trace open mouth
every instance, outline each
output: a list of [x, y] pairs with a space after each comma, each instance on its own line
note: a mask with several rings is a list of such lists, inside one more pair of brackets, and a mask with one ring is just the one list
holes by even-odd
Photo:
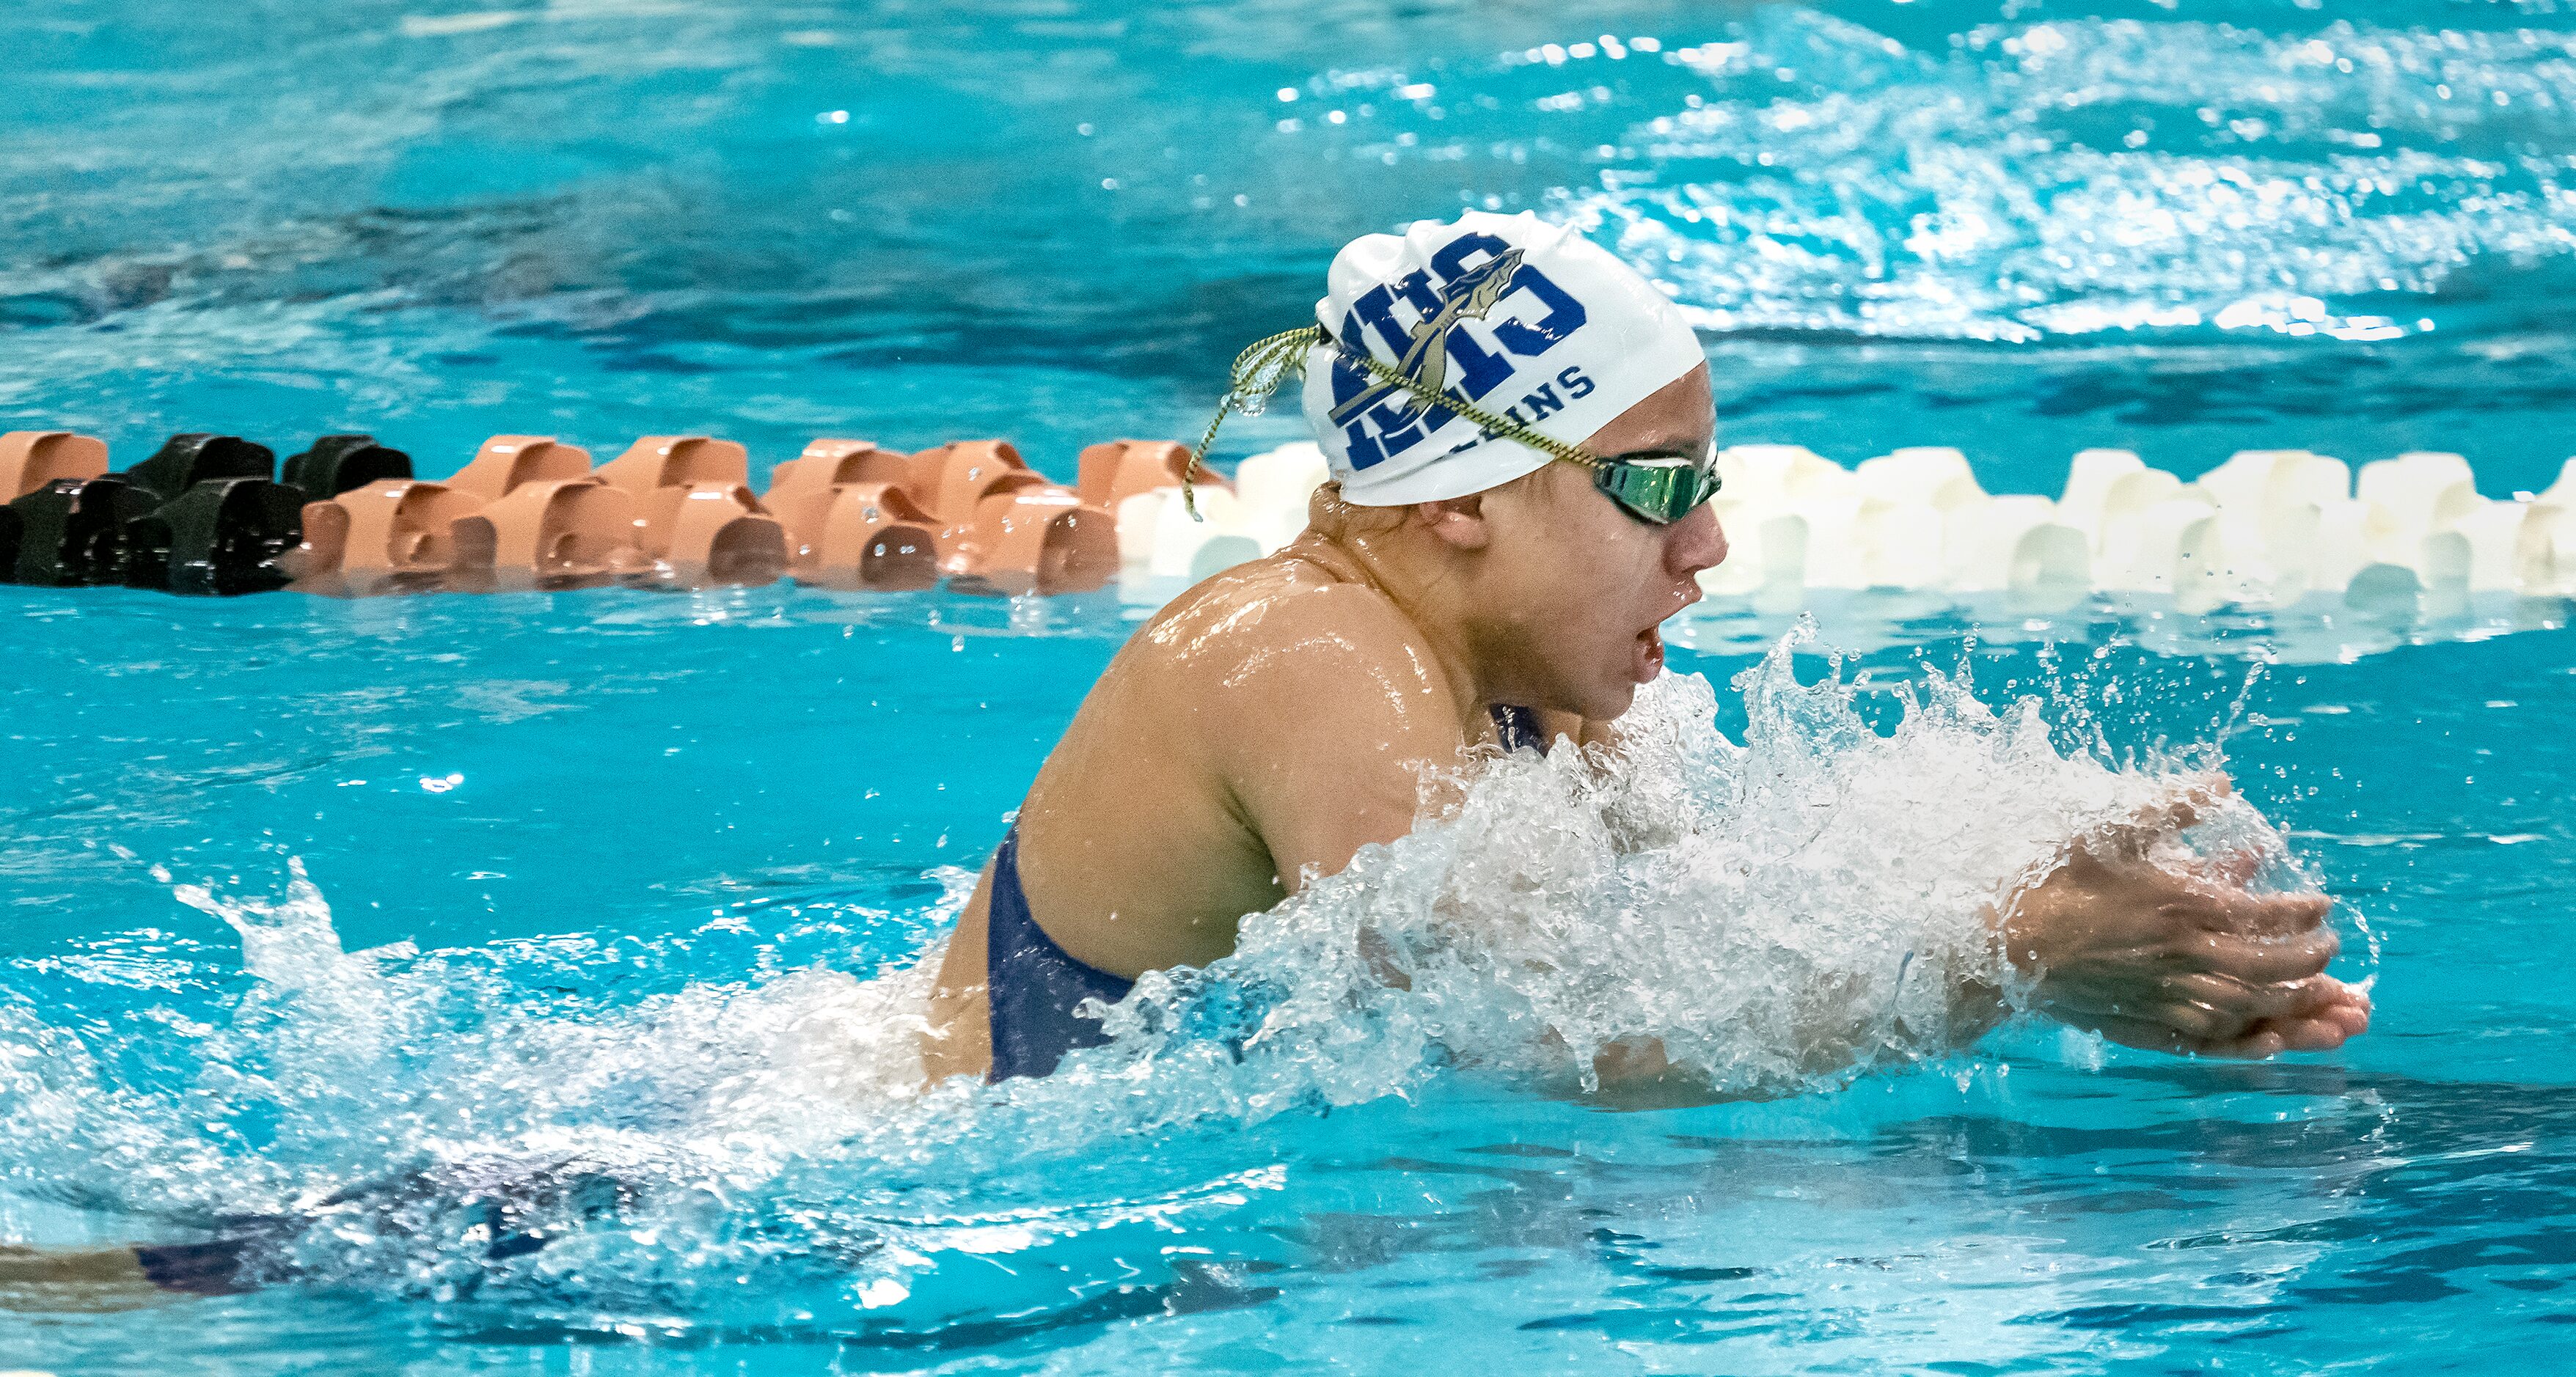
[[1638, 635], [1632, 672], [1635, 681], [1641, 685], [1652, 681], [1661, 673], [1665, 660], [1665, 650], [1658, 628], [1649, 628]]

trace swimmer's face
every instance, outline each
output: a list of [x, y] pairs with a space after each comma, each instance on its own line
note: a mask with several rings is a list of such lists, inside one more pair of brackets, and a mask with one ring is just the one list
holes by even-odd
[[[1727, 546], [1713, 510], [1707, 503], [1672, 525], [1654, 525], [1632, 515], [1594, 487], [1589, 472], [1570, 463], [1551, 463], [1526, 478], [1482, 495], [1488, 558], [1479, 561], [1479, 603], [1494, 620], [1481, 629], [1491, 642], [1484, 649], [1530, 706], [1576, 712], [1603, 722], [1625, 713], [1638, 687], [1660, 673], [1664, 660], [1659, 624], [1701, 597], [1696, 574], [1723, 561]], [[1645, 454], [1702, 454], [1711, 442], [1714, 425], [1710, 378], [1704, 365], [1648, 397], [1581, 442], [1591, 453], [1608, 458]]]

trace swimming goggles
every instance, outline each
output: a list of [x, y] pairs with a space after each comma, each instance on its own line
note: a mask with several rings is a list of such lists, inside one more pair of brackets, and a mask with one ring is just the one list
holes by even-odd
[[[1506, 437], [1591, 472], [1595, 487], [1635, 518], [1656, 525], [1672, 525], [1712, 498], [1721, 487], [1712, 452], [1697, 458], [1674, 452], [1651, 452], [1607, 458], [1437, 390], [1389, 366], [1365, 351], [1340, 350], [1340, 356], [1429, 406], [1445, 410], [1481, 426], [1488, 437]], [[1268, 336], [1242, 351], [1234, 362], [1229, 390], [1183, 472], [1184, 508], [1198, 520], [1191, 481], [1227, 416], [1237, 410], [1258, 415], [1289, 374], [1302, 371], [1307, 350], [1333, 341], [1318, 325]]]
[[1591, 467], [1594, 486], [1631, 515], [1650, 524], [1668, 525], [1680, 520], [1715, 496], [1722, 484], [1711, 457], [1696, 459], [1677, 454], [1641, 454], [1614, 458], [1596, 458]]

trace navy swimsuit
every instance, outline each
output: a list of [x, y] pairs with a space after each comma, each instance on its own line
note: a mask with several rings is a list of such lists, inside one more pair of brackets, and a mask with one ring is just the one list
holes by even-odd
[[987, 985], [989, 998], [992, 1051], [991, 1080], [996, 1082], [1018, 1076], [1042, 1077], [1051, 1074], [1066, 1051], [1106, 1041], [1100, 1021], [1075, 1017], [1074, 1009], [1083, 999], [1096, 997], [1106, 1004], [1115, 1004], [1131, 992], [1133, 981], [1085, 964], [1064, 951], [1031, 917], [1017, 867], [1017, 829], [1014, 823], [997, 850], [988, 915]]
[[[987, 984], [992, 1050], [991, 1081], [1049, 1075], [1070, 1050], [1098, 1045], [1106, 1040], [1101, 1021], [1076, 1016], [1074, 1010], [1086, 997], [1115, 1005], [1132, 991], [1134, 980], [1098, 969], [1071, 956], [1033, 920], [1017, 867], [1017, 824], [1012, 825], [997, 851], [988, 912]], [[1536, 712], [1526, 708], [1496, 706], [1492, 711], [1499, 739], [1506, 752], [1543, 747]]]

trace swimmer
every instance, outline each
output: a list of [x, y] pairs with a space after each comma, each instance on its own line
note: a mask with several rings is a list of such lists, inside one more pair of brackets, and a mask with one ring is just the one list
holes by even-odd
[[[1238, 393], [1302, 364], [1304, 410], [1333, 469], [1295, 543], [1198, 584], [1151, 619], [1115, 657], [1043, 765], [940, 958], [923, 1057], [931, 1078], [1047, 1076], [1068, 1051], [1102, 1041], [1101, 1023], [1074, 1012], [1084, 999], [1120, 1000], [1143, 971], [1206, 964], [1233, 951], [1240, 916], [1264, 910], [1415, 826], [1423, 771], [1456, 765], [1476, 751], [1614, 742], [1617, 720], [1665, 664], [1659, 625], [1702, 596], [1695, 575], [1725, 559], [1727, 542], [1707, 501], [1716, 488], [1711, 374], [1696, 338], [1671, 302], [1605, 250], [1532, 216], [1475, 213], [1354, 240], [1332, 262], [1315, 329], [1266, 340], [1238, 362]], [[2144, 854], [2227, 787], [2212, 780], [2112, 834], [2074, 840], [2065, 865], [1993, 906], [1999, 945], [2049, 1015], [2131, 1046], [2233, 1058], [2332, 1048], [2368, 1028], [2368, 995], [2322, 973], [2337, 949], [2323, 897], [2258, 895], [2217, 878], [2174, 876]], [[1607, 1084], [1663, 1075], [1659, 1048], [1622, 1048], [1599, 1068]], [[2007, 1014], [2000, 990], [1956, 991], [1991, 1014], [1968, 1025], [1988, 1028]]]
[[[1474, 214], [1353, 242], [1333, 262], [1317, 337], [1284, 336], [1250, 359], [1256, 373], [1302, 348], [1305, 408], [1337, 476], [1313, 501], [1310, 530], [1280, 553], [1202, 582], [1149, 622], [1116, 656], [1041, 769], [938, 961], [923, 1062], [933, 1078], [1043, 1076], [1103, 1034], [1079, 1003], [1122, 998], [1142, 971], [1209, 963], [1233, 950], [1239, 922], [1415, 826], [1420, 773], [1488, 750], [1615, 742], [1616, 721], [1665, 661], [1657, 627], [1701, 596], [1695, 576], [1727, 553], [1709, 499], [1714, 422], [1709, 372], [1694, 335], [1668, 301], [1604, 250], [1532, 217]], [[2367, 995], [2322, 973], [2336, 951], [2321, 897], [2258, 896], [2213, 877], [2180, 878], [2148, 862], [2147, 851], [2226, 787], [2213, 781], [2122, 827], [2076, 840], [2064, 866], [1994, 906], [2000, 944], [2049, 1014], [2130, 1045], [2236, 1058], [2334, 1047], [2369, 1026]], [[450, 1163], [340, 1191], [290, 1216], [224, 1219], [204, 1242], [64, 1251], [0, 1248], [0, 1308], [116, 1307], [243, 1290], [297, 1276], [296, 1244], [318, 1226], [463, 1239], [493, 1261], [522, 1255], [631, 1208], [636, 1189], [617, 1164], [565, 1160]], [[1645, 1104], [1686, 1098], [1654, 1045], [1620, 1047], [1598, 1066], [1605, 1089]], [[1974, 1029], [2008, 1013], [2001, 991], [1970, 984], [1954, 992]], [[1431, 413], [1424, 394], [1465, 399]]]

